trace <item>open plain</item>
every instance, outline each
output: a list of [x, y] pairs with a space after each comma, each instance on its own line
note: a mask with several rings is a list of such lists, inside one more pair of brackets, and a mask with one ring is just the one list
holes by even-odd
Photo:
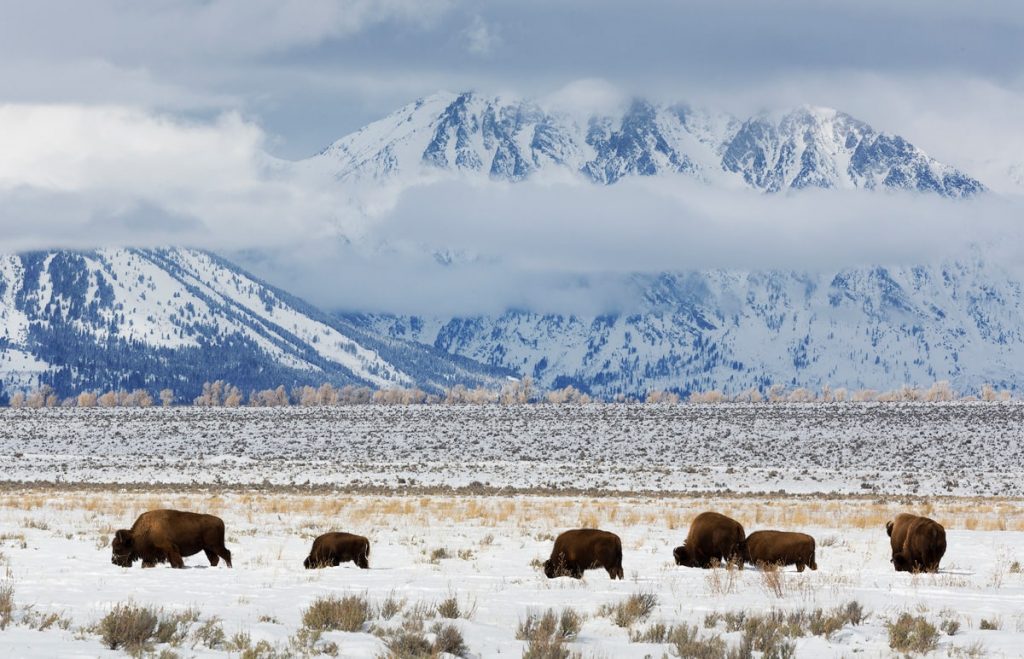
[[[1024, 501], [1020, 499], [1022, 405], [964, 403], [939, 405], [804, 405], [287, 408], [283, 409], [3, 410], [0, 437], [0, 641], [12, 656], [114, 656], [126, 652], [156, 656], [463, 656], [467, 657], [856, 656], [1019, 656], [1024, 638]], [[740, 520], [747, 532], [769, 528], [807, 531], [816, 537], [818, 571], [678, 568], [671, 557], [694, 514], [713, 509]], [[163, 507], [209, 512], [224, 518], [235, 568], [209, 567], [202, 554], [186, 558], [187, 570], [120, 568], [110, 564], [110, 538], [146, 510]], [[621, 535], [626, 580], [612, 582], [603, 570], [589, 571], [583, 580], [546, 579], [539, 568], [559, 531], [580, 526], [604, 528]], [[938, 574], [895, 573], [890, 566], [885, 521], [908, 509], [944, 523], [950, 545]], [[370, 568], [305, 569], [301, 566], [314, 536], [330, 530], [352, 531], [371, 538]], [[136, 643], [124, 629], [143, 629]]]

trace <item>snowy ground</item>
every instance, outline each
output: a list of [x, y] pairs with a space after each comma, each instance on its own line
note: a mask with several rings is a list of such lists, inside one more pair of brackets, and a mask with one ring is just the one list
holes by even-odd
[[991, 496], [1024, 496], [1024, 402], [1005, 403], [720, 405], [674, 406], [628, 405], [485, 407], [456, 407], [224, 408], [0, 410], [0, 451], [5, 481], [82, 483], [223, 483], [340, 486], [348, 488], [434, 488], [474, 486], [475, 491], [514, 489], [649, 492], [803, 492]]
[[[562, 648], [591, 658], [678, 656], [681, 648], [651, 631], [692, 625], [703, 646], [735, 650], [754, 636], [739, 629], [760, 615], [829, 612], [855, 601], [865, 619], [824, 633], [810, 628], [778, 637], [800, 656], [891, 656], [888, 625], [905, 612], [937, 627], [935, 656], [1020, 656], [1024, 647], [1024, 423], [1024, 404], [959, 403], [944, 405], [884, 405], [488, 407], [376, 407], [309, 409], [0, 410], [0, 628], [4, 623], [4, 592], [13, 592], [9, 623], [0, 633], [3, 656], [110, 656], [96, 625], [120, 602], [154, 607], [164, 619], [192, 611], [172, 643], [149, 642], [153, 656], [302, 656], [326, 650], [353, 657], [381, 657], [403, 630], [429, 646], [449, 624], [464, 637], [467, 657], [522, 656], [529, 643], [517, 634], [524, 619], [547, 610], [576, 612], [583, 622]], [[672, 556], [694, 514], [709, 509], [732, 515], [750, 532], [768, 527], [811, 532], [819, 542], [817, 572], [706, 571], [675, 567]], [[235, 568], [210, 568], [203, 557], [186, 558], [187, 570], [119, 568], [110, 564], [110, 536], [144, 511], [162, 506], [208, 512], [224, 517]], [[626, 580], [611, 582], [604, 571], [590, 571], [583, 581], [548, 580], [537, 570], [558, 531], [585, 526], [615, 531], [623, 538]], [[946, 525], [950, 545], [938, 576], [892, 572], [884, 522], [903, 510], [927, 514]], [[372, 541], [371, 568], [302, 569], [312, 538], [330, 529], [362, 533]], [[329, 595], [365, 597], [372, 612], [356, 631], [303, 632], [303, 611], [317, 599]], [[612, 607], [639, 593], [654, 599], [649, 615], [618, 625]], [[436, 608], [454, 596], [461, 615], [443, 619]]]
[[[152, 645], [151, 652], [169, 651], [181, 656], [242, 656], [238, 637], [253, 647], [262, 639], [264, 655], [333, 650], [346, 657], [374, 657], [386, 652], [385, 641], [371, 628], [396, 629], [420, 618], [428, 642], [435, 622], [455, 625], [465, 639], [466, 657], [521, 656], [528, 642], [515, 638], [518, 626], [532, 612], [571, 608], [583, 618], [578, 634], [565, 647], [588, 657], [676, 656], [671, 644], [629, 641], [654, 625], [695, 625], [702, 639], [718, 636], [730, 647], [737, 647], [743, 634], [707, 617], [712, 614], [808, 611], [859, 602], [866, 616], [860, 624], [847, 624], [829, 636], [809, 635], [794, 639], [797, 656], [891, 656], [886, 625], [905, 611], [956, 633], [939, 632], [936, 656], [1018, 656], [1024, 646], [1024, 532], [1021, 502], [944, 499], [915, 506], [948, 524], [949, 549], [939, 575], [897, 574], [890, 568], [884, 521], [903, 506], [857, 499], [819, 499], [571, 498], [539, 496], [320, 496], [228, 493], [130, 494], [108, 492], [70, 493], [59, 488], [30, 488], [0, 495], [0, 584], [13, 587], [14, 619], [0, 637], [5, 656], [114, 656], [91, 628], [116, 604], [130, 601], [163, 609], [164, 616], [193, 608], [199, 615], [176, 645]], [[818, 537], [818, 572], [783, 571], [777, 594], [763, 572], [684, 569], [673, 564], [671, 549], [681, 541], [690, 516], [709, 507], [734, 515], [751, 531], [769, 526], [799, 528]], [[114, 529], [129, 525], [140, 510], [169, 505], [214, 512], [225, 518], [235, 567], [210, 568], [201, 556], [186, 558], [187, 570], [119, 568], [110, 563], [109, 539]], [[582, 581], [546, 579], [531, 562], [547, 557], [554, 533], [580, 524], [598, 525], [623, 537], [626, 580], [612, 582], [603, 571], [590, 571]], [[405, 604], [389, 621], [374, 613], [358, 632], [328, 631], [313, 645], [301, 642], [302, 610], [320, 596], [362, 595], [377, 609], [390, 598]], [[372, 540], [371, 569], [363, 571], [350, 565], [313, 572], [301, 568], [313, 536], [335, 528], [364, 533]], [[599, 609], [638, 593], [653, 594], [657, 602], [648, 617], [622, 628]], [[448, 621], [437, 614], [435, 606], [454, 596], [463, 615]], [[42, 632], [35, 629], [50, 612], [60, 619]], [[450, 558], [436, 558], [442, 548]]]

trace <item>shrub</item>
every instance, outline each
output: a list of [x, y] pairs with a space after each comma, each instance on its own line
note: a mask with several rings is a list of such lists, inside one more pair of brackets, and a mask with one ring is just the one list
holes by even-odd
[[388, 597], [380, 606], [378, 612], [381, 619], [389, 620], [402, 611], [406, 604], [406, 600], [397, 598], [395, 596], [392, 592]]
[[437, 612], [441, 617], [451, 619], [460, 618], [461, 613], [457, 599], [454, 595], [444, 600], [439, 604], [437, 606]]
[[432, 550], [430, 556], [430, 562], [434, 564], [438, 563], [442, 560], [452, 558], [452, 555], [447, 548], [443, 547], [439, 547]]
[[370, 605], [365, 597], [351, 595], [340, 598], [334, 596], [317, 598], [303, 613], [302, 621], [304, 628], [315, 631], [340, 631], [353, 632], [360, 631], [370, 616]]
[[624, 600], [614, 605], [603, 605], [599, 610], [599, 615], [610, 617], [617, 626], [625, 628], [630, 626], [639, 621], [646, 620], [657, 605], [657, 597], [652, 593], [634, 593]]
[[441, 625], [439, 624], [434, 627], [435, 640], [432, 648], [434, 653], [438, 654], [443, 653], [447, 653], [461, 657], [467, 653], [468, 649], [465, 643], [462, 635], [458, 628], [451, 624]]
[[767, 593], [779, 598], [783, 598], [785, 589], [784, 574], [778, 565], [763, 565], [761, 572], [761, 581], [762, 589]]
[[198, 620], [199, 615], [197, 610], [189, 608], [182, 612], [163, 616], [159, 621], [154, 637], [157, 643], [165, 643], [177, 646], [187, 638], [190, 626]]
[[385, 641], [388, 651], [384, 656], [388, 659], [432, 659], [434, 655], [433, 646], [421, 631], [407, 630], [398, 630]]
[[960, 628], [960, 622], [951, 618], [946, 618], [940, 624], [940, 629], [946, 634], [951, 636], [956, 635]]
[[995, 618], [991, 619], [981, 619], [979, 626], [979, 630], [999, 630], [1001, 627], [1001, 623], [998, 619]]
[[0, 630], [5, 629], [11, 622], [13, 618], [14, 607], [13, 592], [13, 587], [9, 584], [5, 584], [0, 587]]
[[529, 640], [539, 637], [553, 637], [563, 640], [572, 640], [578, 635], [582, 622], [582, 617], [573, 609], [567, 608], [558, 613], [553, 609], [549, 609], [542, 614], [532, 613], [524, 620], [520, 622], [516, 635], [517, 640]]
[[699, 638], [697, 626], [680, 625], [672, 628], [669, 633], [666, 640], [672, 645], [677, 656], [690, 659], [724, 659], [727, 654], [726, 643], [719, 635], [713, 635], [706, 638]]
[[226, 640], [226, 636], [219, 617], [214, 616], [207, 620], [195, 630], [193, 636], [197, 643], [201, 643], [209, 649], [217, 649], [223, 647]]
[[636, 643], [653, 643], [657, 644], [666, 643], [670, 633], [674, 630], [672, 628], [663, 623], [654, 623], [645, 630], [638, 632], [630, 632], [630, 641]]
[[937, 648], [939, 634], [938, 630], [922, 616], [913, 616], [908, 613], [902, 613], [896, 621], [887, 623], [889, 642], [890, 647], [898, 652], [910, 653], [911, 652], [924, 654]]
[[158, 624], [158, 614], [153, 608], [128, 603], [116, 605], [100, 622], [98, 626], [98, 631], [104, 644], [110, 649], [115, 650], [121, 648], [132, 654], [139, 654], [146, 649], [155, 634]]

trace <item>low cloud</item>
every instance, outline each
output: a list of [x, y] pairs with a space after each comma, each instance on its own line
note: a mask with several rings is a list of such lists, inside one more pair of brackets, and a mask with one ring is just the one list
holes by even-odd
[[571, 176], [513, 184], [455, 177], [425, 180], [409, 187], [348, 188], [304, 166], [277, 160], [265, 155], [266, 138], [259, 126], [232, 112], [201, 122], [117, 106], [0, 105], [0, 123], [11, 136], [0, 159], [0, 230], [3, 251], [112, 246], [194, 246], [222, 252], [289, 291], [333, 309], [422, 313], [496, 313], [512, 307], [586, 314], [628, 310], [635, 304], [632, 278], [666, 270], [771, 269], [829, 272], [862, 265], [909, 265], [959, 257], [980, 244], [991, 258], [1014, 267], [1023, 262], [1020, 222], [1023, 198], [990, 194], [966, 202], [913, 193], [817, 190], [775, 195], [710, 187], [686, 177], [633, 178], [605, 187]]
[[426, 314], [498, 313], [510, 307], [587, 314], [629, 310], [637, 305], [632, 278], [662, 271], [775, 269], [831, 273], [846, 268], [873, 265], [894, 266], [924, 264], [971, 256], [984, 249], [987, 257], [1011, 267], [1022, 262], [1019, 202], [993, 197], [959, 202], [922, 194], [828, 190], [779, 195], [719, 190], [681, 179], [632, 179], [607, 187], [584, 182], [548, 184], [533, 182], [516, 184], [443, 182], [404, 191], [393, 209], [376, 218], [363, 244], [319, 245], [316, 258], [304, 250], [301, 263], [283, 254], [261, 272], [325, 306], [351, 310], [396, 311]]

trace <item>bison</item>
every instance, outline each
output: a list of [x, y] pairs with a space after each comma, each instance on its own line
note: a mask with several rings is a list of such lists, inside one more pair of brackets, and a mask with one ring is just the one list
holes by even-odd
[[543, 565], [546, 577], [550, 579], [561, 576], [570, 576], [577, 579], [581, 579], [585, 570], [605, 567], [611, 579], [624, 579], [621, 540], [615, 533], [594, 529], [576, 529], [563, 532], [556, 538], [551, 556]]
[[698, 515], [692, 522], [686, 539], [683, 545], [674, 549], [673, 553], [677, 566], [708, 568], [717, 563], [731, 561], [742, 567], [742, 552], [745, 536], [743, 527], [737, 521], [715, 512], [705, 512]]
[[937, 572], [947, 546], [944, 527], [930, 518], [903, 513], [885, 525], [890, 539], [892, 554], [891, 561], [896, 571], [925, 572]]
[[743, 547], [742, 554], [745, 562], [757, 565], [796, 565], [798, 572], [803, 572], [806, 566], [817, 571], [815, 556], [815, 541], [812, 536], [802, 533], [771, 530], [762, 530], [753, 533], [746, 537]]
[[369, 540], [363, 536], [342, 532], [330, 532], [319, 536], [314, 541], [309, 555], [304, 561], [304, 568], [309, 569], [328, 567], [335, 567], [343, 562], [352, 561], [360, 568], [369, 569], [368, 557], [370, 552]]
[[173, 568], [184, 568], [183, 558], [204, 551], [211, 565], [217, 566], [221, 557], [229, 569], [232, 565], [231, 552], [224, 546], [225, 528], [222, 519], [212, 515], [164, 509], [145, 512], [138, 517], [131, 529], [116, 530], [112, 543], [112, 563], [122, 567], [131, 567], [134, 561], [141, 559], [143, 568], [153, 567], [159, 562], [168, 561]]

